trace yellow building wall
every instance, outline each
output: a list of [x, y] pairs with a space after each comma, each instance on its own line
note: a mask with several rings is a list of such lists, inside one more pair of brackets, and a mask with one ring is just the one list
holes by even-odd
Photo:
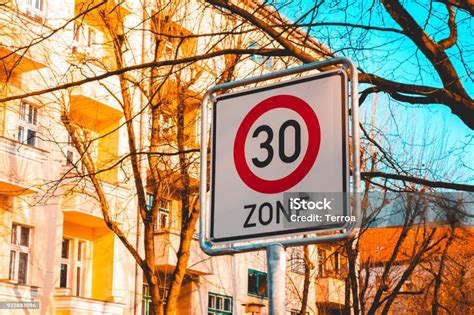
[[93, 244], [94, 249], [93, 254], [92, 286], [92, 298], [102, 300], [108, 300], [112, 297], [114, 264], [114, 234], [111, 232], [97, 234]]

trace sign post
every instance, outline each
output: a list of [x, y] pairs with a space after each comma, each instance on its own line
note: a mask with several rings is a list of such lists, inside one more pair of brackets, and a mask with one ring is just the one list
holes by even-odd
[[[354, 63], [346, 58], [335, 58], [215, 86], [208, 90], [202, 101], [201, 120], [200, 244], [203, 251], [210, 255], [223, 255], [257, 250], [266, 248], [268, 265], [270, 314], [274, 314], [285, 307], [285, 247], [337, 241], [353, 236], [360, 207], [359, 192], [360, 185], [357, 69]], [[330, 70], [307, 76], [254, 88], [227, 92], [233, 89], [261, 82], [323, 68]], [[211, 146], [211, 173], [208, 177], [208, 118], [212, 114]], [[349, 184], [349, 128], [352, 135], [352, 190]], [[347, 115], [351, 108], [352, 123], [350, 129]]]
[[281, 310], [284, 310], [286, 306], [286, 297], [285, 299], [286, 291], [286, 258], [285, 249], [281, 244], [276, 244], [267, 247], [267, 266], [269, 278], [269, 313], [273, 315], [281, 313]]

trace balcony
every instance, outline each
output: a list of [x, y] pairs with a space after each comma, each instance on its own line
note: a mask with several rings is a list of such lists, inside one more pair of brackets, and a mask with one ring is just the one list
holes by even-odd
[[47, 176], [43, 173], [44, 169], [43, 165], [46, 161], [48, 152], [44, 150], [35, 147], [20, 143], [14, 140], [0, 136], [0, 193], [13, 194], [24, 194], [33, 193], [37, 190], [33, 187], [37, 187]]
[[92, 26], [102, 30], [107, 31], [101, 15], [99, 14], [99, 10], [104, 10], [104, 12], [107, 12], [112, 27], [114, 26], [118, 27], [125, 17], [130, 14], [134, 10], [131, 6], [131, 1], [120, 1], [116, 0], [106, 1], [106, 3], [101, 5], [96, 9], [90, 11], [90, 8], [98, 5], [102, 1], [96, 0], [75, 0], [75, 11], [74, 15], [76, 16], [83, 13], [83, 21], [88, 24]]
[[44, 30], [38, 22], [42, 24], [45, 20], [42, 12], [30, 6], [24, 1], [12, 2], [6, 3], [4, 7], [0, 6], [2, 18], [0, 20], [0, 27], [2, 31], [0, 35], [0, 68], [9, 71], [13, 70], [14, 72], [22, 73], [43, 68], [47, 65], [42, 45], [36, 45], [31, 48], [31, 42], [38, 34], [42, 34]]
[[[97, 82], [90, 82], [77, 87], [72, 90], [70, 98], [70, 108], [71, 118], [84, 128], [99, 131], [107, 128], [117, 123], [123, 115], [120, 105], [106, 89]], [[119, 86], [118, 82], [113, 82], [113, 78], [108, 78], [105, 84], [112, 89]], [[75, 75], [79, 80], [84, 78], [77, 75]]]
[[74, 296], [62, 295], [56, 295], [54, 296], [56, 312], [65, 312], [68, 314], [123, 314], [124, 309], [125, 305], [124, 304], [107, 301], [86, 298]]
[[[177, 257], [176, 253], [178, 252], [180, 237], [178, 231], [158, 231], [155, 236], [155, 251], [157, 268], [161, 271], [168, 273], [173, 271], [177, 262]], [[190, 251], [191, 253], [188, 264], [187, 273], [190, 275], [207, 275], [212, 274], [209, 257], [207, 256], [200, 250], [199, 241], [193, 238], [191, 241], [191, 247]]]
[[7, 69], [9, 70], [14, 69], [14, 71], [21, 73], [27, 72], [40, 69], [46, 67], [46, 65], [33, 56], [33, 55], [29, 50], [27, 53], [23, 53], [23, 51], [16, 52], [16, 49], [12, 47], [13, 48], [2, 46], [0, 48], [0, 65], [1, 69]]
[[[82, 225], [86, 224], [89, 228], [106, 228], [99, 202], [92, 196], [95, 196], [95, 191], [91, 184], [87, 183], [70, 183], [63, 186], [62, 210], [64, 215], [64, 221], [76, 224]], [[124, 202], [127, 192], [124, 188], [102, 182], [103, 189], [107, 197], [111, 210], [111, 214], [112, 220], [120, 224], [119, 213], [124, 213], [121, 210], [121, 206]]]
[[18, 285], [4, 280], [0, 280], [0, 301], [31, 302], [38, 301], [41, 289], [39, 287], [24, 285]]
[[344, 305], [345, 301], [345, 283], [343, 280], [329, 277], [324, 278], [316, 278], [316, 303], [320, 305], [329, 306], [327, 307], [334, 306]]

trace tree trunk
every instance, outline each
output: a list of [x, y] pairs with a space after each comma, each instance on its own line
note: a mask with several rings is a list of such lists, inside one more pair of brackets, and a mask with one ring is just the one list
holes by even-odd
[[309, 255], [309, 249], [308, 245], [304, 245], [303, 249], [304, 251], [304, 262], [305, 266], [304, 279], [304, 283], [301, 306], [300, 315], [306, 315], [308, 300], [309, 289], [310, 281], [310, 273], [312, 268]]
[[177, 143], [179, 152], [179, 166], [182, 186], [180, 190], [181, 196], [181, 223], [180, 244], [177, 256], [177, 264], [171, 278], [171, 282], [166, 305], [166, 315], [176, 315], [177, 303], [181, 287], [186, 271], [190, 255], [190, 251], [196, 222], [199, 216], [199, 210], [195, 208], [196, 198], [190, 204], [190, 180], [188, 170], [189, 164], [189, 160], [184, 152], [185, 148], [185, 101], [183, 97], [185, 92], [178, 79], [177, 87], [178, 95], [177, 118]]

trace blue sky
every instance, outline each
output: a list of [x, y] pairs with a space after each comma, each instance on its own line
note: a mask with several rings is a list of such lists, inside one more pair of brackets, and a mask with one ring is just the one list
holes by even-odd
[[[386, 136], [384, 145], [391, 148], [396, 158], [404, 164], [411, 174], [426, 177], [430, 179], [474, 184], [474, 132], [469, 128], [445, 106], [437, 105], [415, 105], [401, 104], [390, 99], [387, 95], [379, 94], [377, 98], [377, 106], [375, 124]], [[401, 82], [441, 87], [441, 81], [428, 61], [410, 40], [397, 33], [377, 31], [368, 33], [350, 28], [330, 26], [332, 27], [312, 27], [309, 31], [313, 36], [342, 55], [351, 58], [365, 71], [377, 74], [383, 77]], [[378, 2], [366, 1], [348, 2], [346, 11], [338, 8], [335, 1], [328, 1], [320, 7], [315, 19], [316, 22], [345, 22], [401, 29]], [[468, 92], [473, 96], [472, 69], [467, 69], [462, 65], [459, 50], [463, 51], [464, 63], [472, 66], [474, 62], [473, 19], [466, 13], [459, 10], [456, 17], [458, 28], [458, 38], [457, 45], [447, 50]], [[438, 41], [450, 34], [447, 25], [447, 10], [443, 4], [427, 1], [404, 1], [409, 12], [431, 37]], [[315, 1], [279, 1], [277, 5], [281, 7], [281, 12], [293, 20], [300, 18]], [[372, 121], [374, 99], [368, 99], [361, 108], [361, 121], [367, 125]], [[363, 49], [347, 49], [358, 46]], [[346, 7], [346, 1], [340, 5]], [[351, 31], [348, 37], [347, 30]]]

